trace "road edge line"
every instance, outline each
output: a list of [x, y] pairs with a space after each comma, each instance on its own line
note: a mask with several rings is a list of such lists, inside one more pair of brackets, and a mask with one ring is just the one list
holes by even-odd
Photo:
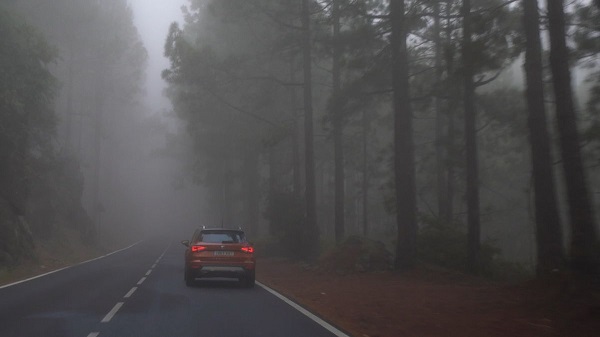
[[129, 246], [109, 253], [92, 259], [77, 263], [76, 264], [57, 269], [46, 273], [35, 276], [8, 284], [1, 286], [0, 285], [0, 289], [6, 288], [22, 283], [33, 280], [39, 278], [61, 271], [77, 266], [101, 259], [117, 253], [131, 248], [145, 240], [141, 240]]
[[313, 313], [299, 304], [285, 296], [273, 289], [258, 281], [254, 282], [267, 291], [295, 309], [315, 322], [320, 325], [333, 334], [338, 337], [352, 337], [349, 335], [317, 315]]

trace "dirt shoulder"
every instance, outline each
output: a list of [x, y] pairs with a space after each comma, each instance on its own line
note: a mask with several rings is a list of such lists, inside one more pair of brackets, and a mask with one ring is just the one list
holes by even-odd
[[551, 285], [532, 282], [518, 285], [502, 285], [458, 273], [420, 269], [408, 273], [382, 272], [358, 273], [343, 275], [319, 271], [304, 265], [283, 259], [261, 258], [258, 262], [257, 277], [259, 281], [277, 290], [352, 335], [357, 337], [444, 336], [597, 336], [600, 329], [600, 301], [596, 293], [581, 290], [586, 286], [580, 284], [560, 285]]

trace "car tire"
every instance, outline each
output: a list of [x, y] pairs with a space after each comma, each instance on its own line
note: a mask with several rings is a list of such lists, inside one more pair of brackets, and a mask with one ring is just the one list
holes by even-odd
[[248, 288], [253, 288], [255, 284], [255, 270], [252, 270], [248, 272], [245, 278], [245, 286]]
[[190, 271], [186, 268], [184, 272], [184, 278], [186, 286], [190, 287], [194, 285], [195, 283], [195, 279], [192, 275]]

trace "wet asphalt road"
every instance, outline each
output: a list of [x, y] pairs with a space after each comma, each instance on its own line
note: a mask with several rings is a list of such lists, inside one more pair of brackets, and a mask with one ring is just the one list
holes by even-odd
[[165, 242], [157, 239], [143, 241], [133, 246], [105, 257], [11, 286], [0, 288], [0, 337], [134, 337], [138, 336], [175, 337], [328, 337], [345, 335], [335, 331], [330, 331], [258, 285], [252, 289], [245, 288], [232, 280], [202, 281], [195, 287], [186, 287], [183, 280], [183, 247], [177, 242]]

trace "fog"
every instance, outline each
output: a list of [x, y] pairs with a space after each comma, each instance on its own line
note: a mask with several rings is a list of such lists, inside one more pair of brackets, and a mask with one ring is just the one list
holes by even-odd
[[[303, 1], [135, 0], [16, 0], [5, 1], [7, 26], [30, 25], [30, 30], [7, 29], [7, 68], [16, 70], [5, 89], [7, 117], [7, 132], [0, 130], [5, 144], [18, 144], [18, 150], [0, 147], [3, 196], [15, 227], [20, 227], [18, 217], [24, 216], [32, 233], [81, 232], [86, 239], [112, 244], [159, 231], [188, 236], [194, 226], [244, 226], [250, 235], [281, 254], [296, 257], [317, 256], [323, 247], [335, 246], [351, 238], [377, 242], [397, 258], [422, 254], [421, 258], [455, 268], [466, 266], [466, 242], [487, 253], [485, 263], [515, 262], [531, 273], [536, 263], [538, 241], [533, 179], [539, 172], [533, 168], [530, 114], [534, 112], [525, 98], [526, 80], [523, 71], [526, 46], [519, 7], [510, 5], [491, 11], [481, 7], [497, 1], [474, 3], [480, 20], [499, 23], [492, 28], [476, 21], [471, 58], [462, 55], [466, 40], [460, 23], [424, 18], [408, 36], [406, 50], [397, 56], [388, 21], [388, 1], [341, 1], [331, 8], [328, 1], [310, 1], [311, 8], [300, 8]], [[554, 91], [543, 86], [549, 123], [537, 129], [548, 140], [547, 182], [556, 182], [557, 245], [566, 251], [573, 239], [569, 205], [589, 204], [590, 220], [599, 201], [573, 202], [566, 193], [573, 177], [585, 176], [589, 180], [577, 180], [576, 195], [593, 195], [600, 185], [598, 166], [598, 65], [592, 62], [597, 53], [597, 33], [583, 28], [597, 10], [587, 1], [576, 1], [566, 8], [582, 29], [567, 28], [572, 36], [575, 107], [569, 118], [582, 135], [582, 146], [564, 150], [562, 123], [555, 123]], [[429, 2], [415, 2], [414, 12], [437, 13], [437, 18], [462, 17], [458, 2], [440, 2], [441, 7], [429, 8]], [[562, 162], [577, 161], [578, 173], [563, 171]], [[190, 20], [183, 24], [182, 5], [189, 5]], [[543, 80], [549, 83], [552, 73], [547, 68]], [[417, 251], [416, 237], [427, 242]], [[439, 261], [440, 256], [453, 256], [452, 261]], [[550, 47], [542, 43], [544, 58]]]
[[171, 0], [167, 1], [155, 0], [129, 0], [134, 16], [134, 21], [143, 41], [149, 56], [147, 71], [145, 103], [146, 105], [156, 111], [163, 112], [169, 112], [172, 108], [171, 103], [163, 94], [166, 84], [161, 77], [161, 72], [169, 67], [169, 63], [168, 59], [164, 57], [164, 47], [169, 25], [173, 22], [183, 22], [182, 15], [181, 6], [186, 5], [188, 0]]

